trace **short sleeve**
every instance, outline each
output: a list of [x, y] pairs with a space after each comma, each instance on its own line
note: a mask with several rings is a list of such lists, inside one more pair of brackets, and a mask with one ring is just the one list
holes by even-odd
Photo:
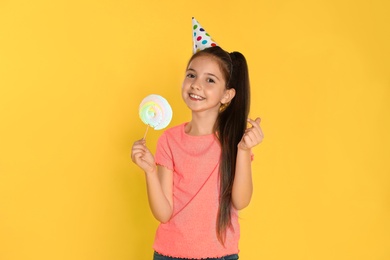
[[172, 151], [169, 145], [167, 134], [164, 132], [160, 137], [158, 140], [157, 145], [155, 157], [156, 164], [167, 167], [168, 169], [173, 170], [173, 158]]

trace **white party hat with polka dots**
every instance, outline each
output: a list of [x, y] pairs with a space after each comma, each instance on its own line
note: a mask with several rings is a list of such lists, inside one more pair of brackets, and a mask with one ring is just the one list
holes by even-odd
[[193, 52], [194, 54], [204, 49], [211, 47], [218, 46], [218, 45], [210, 36], [205, 30], [193, 16], [192, 20], [193, 36]]

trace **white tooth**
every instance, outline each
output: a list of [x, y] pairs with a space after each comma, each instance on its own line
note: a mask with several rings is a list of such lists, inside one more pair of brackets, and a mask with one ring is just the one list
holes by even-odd
[[190, 94], [191, 97], [197, 99], [203, 99], [203, 98], [199, 96], [194, 94]]

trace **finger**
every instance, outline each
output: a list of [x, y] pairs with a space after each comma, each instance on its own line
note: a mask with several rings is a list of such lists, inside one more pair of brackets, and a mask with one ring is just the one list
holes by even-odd
[[140, 158], [143, 165], [147, 165], [150, 169], [151, 168], [155, 166], [155, 163], [154, 159], [147, 156], [144, 156], [140, 157]]
[[260, 141], [261, 140], [263, 139], [263, 135], [261, 127], [257, 128], [252, 128], [252, 131], [256, 137], [256, 139]]
[[254, 128], [258, 130], [260, 137], [262, 140], [264, 137], [264, 135], [261, 127], [260, 126], [261, 118], [257, 117], [255, 121], [252, 120], [252, 122], [256, 123], [254, 124], [252, 124], [252, 129]]
[[261, 139], [262, 137], [262, 131], [260, 127], [259, 128], [251, 127], [252, 128], [247, 128], [245, 132], [245, 134], [251, 133], [255, 136], [251, 139]]
[[247, 120], [248, 123], [252, 125], [252, 128], [256, 128], [259, 129], [260, 127], [260, 125], [259, 125], [261, 121], [262, 120], [258, 117], [254, 120], [253, 120], [249, 118]]
[[145, 141], [139, 140], [140, 141], [136, 141], [133, 145], [132, 149], [143, 149], [145, 152], [149, 150], [148, 149], [146, 145], [145, 146]]
[[131, 153], [135, 155], [136, 154], [140, 154], [144, 155], [147, 154], [147, 153], [148, 152], [143, 149], [133, 149]]
[[243, 138], [244, 142], [247, 147], [250, 147], [250, 145], [253, 141], [253, 135], [255, 135], [251, 132], [249, 132], [245, 134]]
[[147, 152], [147, 148], [144, 146], [140, 145], [138, 146], [134, 146], [132, 149], [132, 153], [135, 153], [140, 152], [145, 153]]
[[256, 117], [256, 119], [254, 120], [250, 118], [248, 118], [249, 123], [252, 125], [260, 125], [261, 119], [260, 117]]
[[259, 124], [260, 124], [261, 120], [261, 119], [262, 118], [258, 117], [254, 120], [250, 118], [247, 119], [248, 122], [252, 124], [254, 123]]
[[137, 154], [133, 154], [132, 157], [133, 162], [135, 162], [136, 164], [140, 164], [138, 163], [142, 160], [143, 154], [141, 153], [135, 153]]
[[139, 139], [141, 140], [136, 140], [138, 141], [134, 142], [134, 145], [145, 145], [146, 143], [147, 142], [143, 139]]
[[150, 152], [146, 146], [140, 145], [135, 145], [137, 146], [133, 146], [131, 152], [131, 154], [134, 154], [139, 153], [145, 155], [149, 154]]
[[251, 142], [251, 146], [254, 146], [262, 142], [263, 138], [263, 134], [261, 128], [258, 129], [254, 128], [250, 128], [245, 135], [246, 135], [251, 138], [246, 140], [249, 142]]
[[133, 147], [145, 147], [145, 145], [139, 142], [135, 142], [133, 145]]

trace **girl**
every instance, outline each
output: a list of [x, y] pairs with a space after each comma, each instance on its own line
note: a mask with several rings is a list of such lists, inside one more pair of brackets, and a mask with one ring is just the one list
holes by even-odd
[[[251, 160], [251, 148], [262, 142], [263, 136], [259, 117], [255, 120], [247, 119], [249, 111], [249, 81], [247, 64], [243, 55], [238, 52], [229, 53], [218, 47], [210, 47], [193, 55], [188, 64], [182, 88], [182, 98], [192, 113], [191, 121], [169, 129], [162, 134], [158, 141], [155, 157], [150, 152], [143, 139], [135, 142], [132, 149], [132, 161], [145, 171], [148, 197], [151, 210], [156, 219], [161, 222], [157, 230], [153, 248], [155, 260], [175, 259], [238, 259], [238, 242], [240, 233], [238, 221], [238, 212], [249, 204], [252, 193]], [[247, 121], [253, 126], [247, 128]]]

